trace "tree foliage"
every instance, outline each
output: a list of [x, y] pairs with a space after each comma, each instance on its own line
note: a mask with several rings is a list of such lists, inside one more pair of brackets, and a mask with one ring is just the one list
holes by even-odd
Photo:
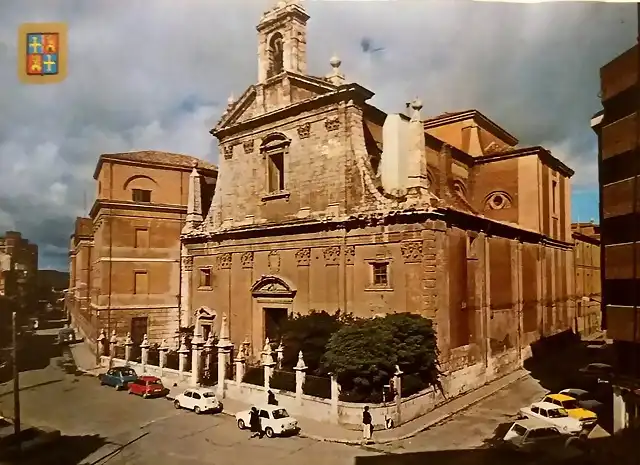
[[283, 326], [283, 338], [282, 342], [284, 347], [283, 360], [283, 367], [291, 369], [297, 363], [299, 351], [302, 351], [309, 373], [322, 374], [321, 361], [326, 349], [327, 344], [331, 336], [343, 326], [347, 318], [337, 312], [333, 315], [323, 311], [314, 311], [305, 315], [297, 314], [289, 318]]
[[396, 364], [404, 373], [415, 375], [426, 385], [436, 383], [438, 374], [437, 365], [438, 352], [436, 335], [431, 321], [420, 316], [408, 313], [387, 315], [383, 318], [360, 320], [344, 326], [332, 335], [327, 345], [323, 365], [326, 370], [335, 374], [342, 388], [342, 398], [346, 400], [380, 402], [384, 385], [388, 384], [394, 374]]

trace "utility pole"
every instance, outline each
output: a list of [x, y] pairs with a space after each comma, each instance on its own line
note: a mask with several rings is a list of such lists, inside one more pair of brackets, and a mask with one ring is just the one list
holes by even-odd
[[15, 310], [12, 314], [12, 352], [13, 384], [14, 410], [14, 432], [17, 437], [20, 432], [20, 410], [19, 387], [18, 349], [18, 340], [17, 317]]

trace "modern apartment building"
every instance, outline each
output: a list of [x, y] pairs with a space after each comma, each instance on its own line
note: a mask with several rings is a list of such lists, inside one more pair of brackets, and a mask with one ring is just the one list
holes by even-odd
[[637, 422], [640, 417], [640, 294], [640, 193], [640, 117], [639, 46], [634, 46], [600, 69], [602, 110], [592, 117], [591, 126], [598, 136], [599, 158], [600, 209], [603, 275], [602, 281], [603, 295], [603, 324], [607, 331], [608, 338], [613, 339], [617, 374], [614, 381], [614, 430], [619, 430]]

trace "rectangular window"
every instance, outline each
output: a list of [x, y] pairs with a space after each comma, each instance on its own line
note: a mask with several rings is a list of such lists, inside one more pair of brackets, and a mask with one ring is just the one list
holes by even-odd
[[132, 189], [132, 200], [135, 202], [146, 203], [150, 203], [151, 201], [151, 191], [149, 190], [137, 189]]
[[134, 271], [134, 294], [148, 294], [148, 275], [146, 271]]
[[149, 230], [145, 228], [135, 228], [135, 236], [134, 241], [135, 239], [134, 248], [149, 248]]
[[200, 269], [200, 287], [211, 287], [212, 285], [212, 278], [211, 269], [209, 268], [204, 268]]
[[388, 286], [389, 282], [388, 277], [388, 263], [372, 263], [373, 279], [373, 284], [376, 286]]
[[557, 197], [557, 181], [553, 180], [552, 183], [552, 210], [555, 215], [557, 207], [557, 205], [556, 207]]
[[282, 331], [284, 323], [287, 321], [288, 313], [287, 308], [264, 308], [265, 328], [265, 338], [267, 338], [271, 341], [279, 341], [282, 336]]
[[268, 157], [268, 188], [269, 192], [277, 192], [285, 190], [284, 175], [284, 154], [280, 152], [271, 154]]

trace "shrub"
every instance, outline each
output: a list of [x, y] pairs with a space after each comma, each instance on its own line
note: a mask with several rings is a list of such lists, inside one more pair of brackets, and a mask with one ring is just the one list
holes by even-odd
[[270, 380], [270, 386], [275, 389], [292, 392], [295, 392], [296, 386], [295, 373], [279, 370], [275, 370]]
[[299, 351], [302, 351], [309, 373], [321, 374], [322, 368], [321, 361], [326, 349], [327, 344], [332, 335], [342, 327], [347, 317], [343, 317], [338, 311], [332, 315], [324, 311], [313, 311], [306, 315], [298, 314], [289, 318], [283, 326], [283, 344], [284, 348], [283, 359], [283, 367], [292, 368], [297, 363]]
[[342, 388], [341, 399], [356, 402], [381, 402], [384, 385], [389, 383], [395, 372], [396, 364], [404, 373], [416, 375], [409, 379], [407, 387], [402, 388], [404, 394], [413, 391], [418, 392], [427, 386], [438, 382], [437, 339], [431, 321], [420, 316], [407, 313], [401, 313], [368, 320], [360, 320], [343, 327], [330, 338], [323, 362], [326, 370], [335, 373]]
[[252, 367], [247, 370], [244, 376], [242, 381], [245, 383], [262, 386], [264, 385], [264, 367]]
[[329, 377], [321, 376], [313, 376], [307, 375], [305, 378], [305, 382], [303, 386], [303, 393], [312, 396], [327, 399], [331, 399], [331, 381]]

